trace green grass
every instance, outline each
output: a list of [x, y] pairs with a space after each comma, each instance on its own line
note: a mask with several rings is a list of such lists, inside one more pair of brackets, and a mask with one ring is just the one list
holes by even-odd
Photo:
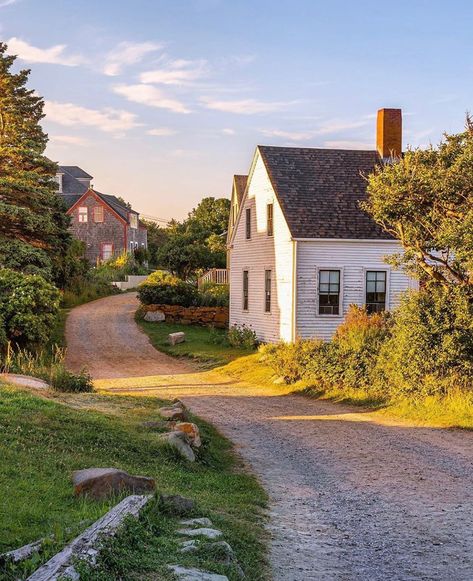
[[[207, 424], [198, 420], [204, 443], [197, 463], [188, 464], [158, 442], [156, 432], [142, 426], [143, 421], [157, 418], [157, 407], [163, 403], [155, 398], [108, 396], [93, 394], [63, 394], [44, 399], [12, 387], [0, 385], [0, 553], [53, 534], [54, 539], [42, 557], [43, 561], [105, 512], [119, 499], [104, 503], [75, 498], [72, 492], [71, 471], [88, 467], [119, 467], [132, 473], [155, 477], [159, 492], [183, 495], [198, 501], [198, 516], [209, 516], [224, 533], [226, 539], [233, 546], [248, 577], [255, 580], [267, 579], [262, 512], [267, 499], [256, 479], [245, 473], [232, 451], [230, 443]], [[124, 538], [135, 537], [134, 543], [124, 545], [120, 540], [113, 544], [101, 579], [120, 578], [114, 574], [120, 568], [122, 578], [145, 578], [150, 571], [163, 575], [165, 563], [177, 562], [176, 520], [159, 514], [154, 510], [154, 516], [145, 516], [123, 533]], [[30, 573], [39, 563], [34, 558], [15, 571], [0, 570], [0, 579], [16, 579]], [[198, 566], [203, 557], [195, 556], [185, 560]], [[128, 551], [141, 543], [141, 548], [134, 557]], [[232, 571], [226, 570], [230, 579], [236, 579]]]
[[[254, 351], [232, 347], [225, 341], [225, 331], [221, 329], [214, 329], [193, 325], [172, 324], [162, 322], [156, 323], [143, 321], [138, 312], [135, 319], [149, 337], [152, 344], [158, 350], [177, 357], [184, 357], [193, 359], [206, 368], [221, 366], [241, 357], [254, 353]], [[169, 333], [184, 331], [186, 335], [186, 342], [173, 346], [169, 345], [167, 339]]]

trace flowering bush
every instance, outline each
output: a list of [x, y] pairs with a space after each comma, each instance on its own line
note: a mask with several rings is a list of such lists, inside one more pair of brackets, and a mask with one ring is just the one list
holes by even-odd
[[194, 305], [197, 299], [197, 288], [191, 284], [163, 271], [155, 271], [142, 283], [138, 286], [138, 295], [139, 299], [142, 304], [156, 304], [179, 305], [186, 307]]
[[254, 349], [258, 346], [258, 342], [255, 331], [251, 327], [244, 325], [235, 325], [231, 327], [228, 331], [227, 335], [227, 339], [229, 343], [232, 347], [236, 347], [248, 349]]

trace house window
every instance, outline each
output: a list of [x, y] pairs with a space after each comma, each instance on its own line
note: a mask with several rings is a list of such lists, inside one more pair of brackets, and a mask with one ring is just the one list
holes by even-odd
[[94, 209], [93, 213], [94, 217], [94, 222], [96, 223], [100, 223], [104, 222], [104, 210], [103, 206], [95, 206]]
[[319, 315], [339, 315], [340, 307], [340, 270], [319, 270], [319, 285], [318, 289], [319, 293]]
[[271, 312], [271, 277], [272, 271], [270, 270], [265, 270], [265, 312]]
[[384, 311], [386, 307], [386, 297], [387, 275], [386, 271], [366, 271], [366, 309], [368, 313], [378, 313]]
[[88, 222], [88, 208], [86, 207], [79, 207], [78, 210], [78, 220], [80, 223], [84, 223]]
[[249, 273], [247, 270], [243, 271], [243, 310], [247, 311], [249, 308]]
[[102, 258], [104, 261], [109, 259], [112, 258], [113, 254], [113, 244], [111, 243], [103, 243], [102, 246]]
[[267, 204], [267, 235], [269, 236], [273, 236], [273, 204], [271, 203], [272, 204]]
[[246, 239], [251, 239], [251, 208], [247, 208], [246, 211]]
[[138, 226], [138, 218], [137, 214], [131, 213], [129, 215], [130, 227], [134, 229], [136, 229]]

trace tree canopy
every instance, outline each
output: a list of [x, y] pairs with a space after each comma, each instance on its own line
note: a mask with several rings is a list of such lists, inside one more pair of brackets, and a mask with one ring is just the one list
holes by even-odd
[[403, 267], [410, 273], [441, 286], [461, 285], [468, 293], [473, 294], [473, 124], [468, 116], [466, 130], [458, 134], [446, 134], [437, 148], [408, 150], [397, 162], [380, 165], [367, 179], [369, 199], [363, 206], [384, 229], [400, 241], [405, 252], [390, 259], [393, 264]]
[[0, 42], [0, 246], [4, 249], [0, 255], [0, 266], [26, 270], [32, 267], [35, 272], [40, 272], [48, 278], [61, 267], [62, 258], [70, 242], [70, 236], [67, 229], [69, 224], [62, 201], [57, 194], [55, 181], [56, 165], [44, 155], [48, 138], [40, 124], [43, 114], [44, 100], [27, 87], [30, 70], [20, 70], [17, 74], [11, 71], [16, 58], [7, 54], [7, 46]]

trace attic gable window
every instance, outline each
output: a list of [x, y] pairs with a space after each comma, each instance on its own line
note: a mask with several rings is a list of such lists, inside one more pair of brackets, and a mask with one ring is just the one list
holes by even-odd
[[78, 210], [78, 219], [79, 223], [87, 223], [88, 221], [88, 208], [86, 207], [79, 207]]
[[97, 223], [103, 223], [104, 221], [104, 211], [103, 206], [95, 206], [93, 212], [94, 218], [94, 222]]
[[246, 230], [246, 239], [251, 239], [251, 208], [247, 208], [245, 213], [246, 219], [246, 224], [245, 222]]
[[271, 203], [267, 205], [267, 235], [269, 236], [273, 236], [273, 204]]
[[129, 217], [130, 227], [135, 229], [138, 228], [138, 218], [137, 214], [131, 213], [130, 212]]
[[319, 282], [318, 286], [319, 302], [319, 315], [339, 315], [340, 307], [340, 270], [319, 270]]

